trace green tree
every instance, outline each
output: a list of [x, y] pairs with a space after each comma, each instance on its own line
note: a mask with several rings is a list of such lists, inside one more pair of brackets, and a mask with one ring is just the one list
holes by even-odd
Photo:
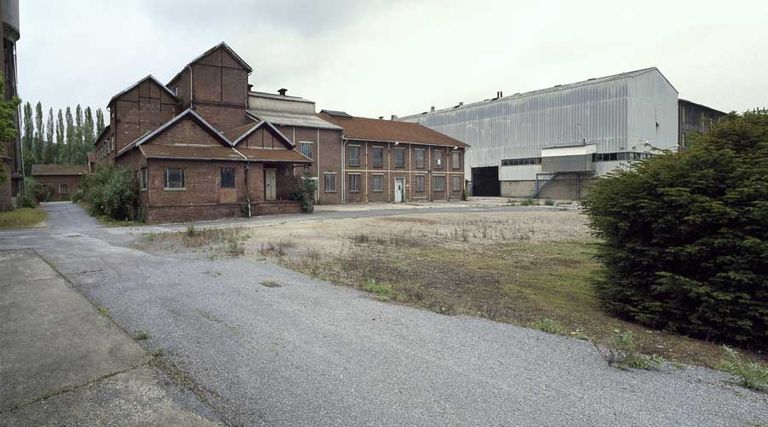
[[48, 164], [54, 164], [56, 157], [54, 139], [54, 122], [53, 109], [49, 108], [46, 120], [45, 131], [44, 145], [43, 156], [43, 163]]
[[93, 150], [95, 142], [96, 135], [95, 134], [95, 125], [93, 116], [92, 111], [90, 107], [86, 107], [84, 111], [83, 133], [85, 153], [87, 154], [89, 151]]
[[34, 126], [35, 126], [33, 142], [34, 158], [36, 164], [43, 164], [44, 140], [43, 110], [41, 102], [37, 102], [35, 109], [35, 113]]
[[23, 124], [22, 139], [22, 147], [24, 167], [24, 175], [30, 175], [31, 167], [34, 162], [34, 150], [33, 146], [34, 136], [34, 131], [33, 112], [32, 105], [28, 102], [26, 102], [23, 107], [22, 120]]
[[[12, 141], [17, 137], [18, 133], [15, 122], [17, 109], [20, 101], [16, 98], [9, 99], [11, 100], [0, 99], [0, 141]], [[5, 168], [4, 162], [0, 162], [0, 183], [6, 182], [8, 178], [8, 173]], [[5, 93], [4, 81], [0, 74], [0, 94]], [[0, 155], [3, 155], [4, 146], [0, 143]]]
[[60, 164], [66, 163], [64, 158], [65, 154], [65, 142], [66, 144], [65, 135], [65, 126], [62, 111], [63, 110], [59, 109], [57, 114], [56, 129], [55, 128], [56, 135], [56, 159], [55, 163]]
[[79, 103], [75, 110], [75, 125], [74, 134], [76, 142], [74, 146], [76, 149], [72, 157], [71, 163], [75, 164], [79, 164], [84, 163], [84, 159], [83, 159], [85, 151], [84, 148], [84, 140], [83, 117], [83, 111]]
[[104, 115], [102, 109], [100, 108], [96, 110], [96, 133], [95, 131], [97, 138], [104, 131], [105, 127]]
[[65, 133], [66, 137], [64, 161], [61, 163], [68, 164], [74, 164], [74, 158], [76, 150], [75, 146], [77, 144], [75, 132], [75, 127], [73, 118], [72, 113], [70, 107], [67, 107], [65, 112], [66, 128]]
[[667, 153], [643, 162], [628, 170], [617, 171], [599, 180], [591, 189], [584, 203], [592, 227], [602, 241], [598, 256], [606, 269], [596, 284], [598, 293], [606, 308], [616, 315], [654, 327], [706, 338], [735, 343], [760, 349], [768, 349], [768, 178], [768, 114], [746, 113], [742, 115], [731, 114], [714, 127], [710, 133], [695, 138], [690, 148], [678, 153]]

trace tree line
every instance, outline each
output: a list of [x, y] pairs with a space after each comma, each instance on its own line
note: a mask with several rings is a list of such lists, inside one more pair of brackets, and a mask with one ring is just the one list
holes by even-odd
[[87, 152], [93, 151], [96, 139], [105, 127], [103, 111], [99, 108], [94, 113], [91, 107], [87, 106], [83, 109], [79, 104], [75, 107], [74, 114], [69, 106], [63, 111], [59, 108], [55, 116], [53, 108], [49, 108], [44, 120], [44, 110], [42, 105], [39, 101], [34, 108], [30, 102], [26, 102], [22, 109], [22, 144], [25, 175], [29, 175], [33, 164], [87, 164]]

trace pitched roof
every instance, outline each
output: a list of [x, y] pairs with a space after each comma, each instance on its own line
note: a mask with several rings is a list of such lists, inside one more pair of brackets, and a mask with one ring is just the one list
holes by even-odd
[[251, 161], [277, 161], [299, 163], [313, 163], [312, 159], [293, 149], [269, 149], [246, 147], [239, 147], [234, 150], [241, 154]]
[[403, 122], [390, 120], [375, 119], [327, 114], [326, 109], [318, 115], [323, 119], [343, 128], [344, 135], [347, 139], [358, 140], [411, 143], [456, 147], [468, 147], [468, 145], [456, 139], [416, 123]]
[[262, 120], [275, 124], [285, 126], [291, 126], [311, 128], [341, 130], [340, 127], [322, 119], [314, 114], [302, 114], [268, 111], [249, 109], [248, 113]]
[[87, 165], [64, 165], [42, 164], [34, 164], [31, 168], [31, 176], [50, 176], [73, 175], [82, 175], [87, 173], [88, 169]]
[[174, 145], [160, 144], [154, 145], [150, 144], [139, 147], [139, 149], [146, 158], [160, 158], [190, 160], [214, 160], [237, 161], [245, 161], [247, 158], [240, 154], [231, 147], [211, 145]]
[[266, 128], [272, 131], [286, 146], [294, 148], [295, 144], [270, 123], [266, 121], [262, 120], [255, 125], [247, 131], [241, 135], [236, 140], [232, 141], [232, 145], [236, 146], [250, 135], [257, 130], [262, 128]]
[[246, 69], [249, 73], [252, 72], [252, 67], [239, 56], [226, 42], [223, 41], [218, 44], [207, 50], [201, 54], [196, 57], [188, 63], [170, 80], [168, 84], [173, 82], [183, 73], [186, 68], [200, 60], [219, 48], [223, 48], [241, 65]]
[[133, 89], [145, 81], [149, 80], [153, 82], [165, 91], [171, 97], [176, 100], [178, 99], [174, 93], [153, 76], [150, 74], [145, 77], [141, 79], [122, 91], [114, 95], [109, 101], [107, 105], [111, 105], [114, 100], [119, 97]]
[[140, 137], [123, 148], [116, 154], [119, 156], [133, 148], [137, 147], [153, 139], [172, 127], [177, 123], [186, 118], [190, 118], [194, 120], [213, 136], [216, 138], [225, 146], [231, 147], [231, 142], [214, 127], [192, 109], [187, 109], [172, 119], [153, 131], [151, 131]]

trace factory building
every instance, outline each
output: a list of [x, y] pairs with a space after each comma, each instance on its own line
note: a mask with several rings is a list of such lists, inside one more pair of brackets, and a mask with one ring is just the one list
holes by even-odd
[[527, 197], [561, 199], [581, 199], [594, 178], [667, 149], [675, 149], [678, 144], [678, 92], [657, 68], [648, 68], [630, 72], [506, 96], [500, 92], [492, 99], [468, 104], [460, 103], [454, 107], [403, 117], [397, 120], [419, 123], [471, 145], [466, 154], [465, 173], [471, 180], [471, 193], [476, 196]]
[[719, 120], [728, 114], [704, 105], [698, 104], [688, 100], [679, 99], [679, 149], [684, 150], [690, 145], [691, 138], [694, 134], [705, 133], [709, 131]]

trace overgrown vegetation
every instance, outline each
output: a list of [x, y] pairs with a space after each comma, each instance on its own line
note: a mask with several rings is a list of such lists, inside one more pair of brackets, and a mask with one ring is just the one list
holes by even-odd
[[656, 355], [648, 355], [639, 353], [637, 344], [634, 335], [631, 331], [616, 329], [608, 338], [602, 341], [593, 341], [596, 348], [605, 361], [610, 365], [623, 369], [658, 369], [663, 365], [664, 359]]
[[41, 209], [31, 208], [19, 208], [11, 211], [0, 212], [0, 229], [11, 228], [21, 228], [34, 226], [44, 221], [47, 217], [47, 213]]
[[81, 187], [76, 197], [76, 201], [83, 201], [93, 216], [103, 216], [113, 220], [126, 221], [136, 219], [138, 196], [138, 186], [133, 172], [120, 166], [110, 165], [99, 165], [92, 174], [88, 174], [83, 177]]
[[291, 199], [299, 202], [303, 212], [310, 213], [314, 211], [315, 197], [317, 186], [316, 181], [308, 174], [306, 174], [293, 180], [293, 187], [290, 196]]
[[598, 181], [592, 188], [584, 204], [592, 225], [601, 242], [597, 256], [606, 269], [597, 282], [597, 291], [606, 309], [615, 315], [656, 328], [757, 349], [768, 349], [768, 179], [768, 114], [732, 114], [719, 123], [709, 134], [696, 138], [690, 149], [677, 153], [666, 153], [641, 163], [629, 170], [620, 170]]
[[735, 376], [738, 380], [738, 384], [744, 387], [763, 392], [768, 393], [768, 367], [753, 361], [747, 360], [735, 350], [724, 345], [726, 356], [722, 363], [718, 367], [718, 368]]
[[[11, 141], [15, 139], [18, 134], [18, 130], [15, 123], [17, 108], [20, 102], [17, 98], [7, 99], [0, 97], [0, 141]], [[8, 173], [4, 161], [0, 161], [0, 184], [5, 183], [8, 179]], [[0, 73], [0, 93], [5, 95], [5, 81]], [[5, 156], [5, 144], [0, 144], [0, 157]]]
[[209, 258], [234, 257], [244, 256], [246, 252], [245, 243], [249, 235], [238, 228], [218, 229], [200, 229], [190, 224], [184, 232], [170, 233], [151, 233], [146, 235], [143, 242], [144, 248], [151, 246], [172, 250], [184, 248], [205, 253]]

